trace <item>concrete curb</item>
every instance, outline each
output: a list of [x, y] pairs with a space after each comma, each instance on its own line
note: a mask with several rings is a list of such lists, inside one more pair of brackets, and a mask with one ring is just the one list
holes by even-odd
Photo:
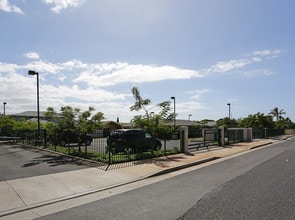
[[215, 160], [222, 158], [220, 157], [210, 157], [208, 158], [194, 162], [185, 164], [178, 166], [173, 167], [165, 169], [166, 170], [162, 170], [150, 175], [147, 177], [146, 178], [157, 176], [165, 174], [176, 171], [190, 167], [205, 163]]
[[249, 149], [247, 150], [250, 150], [258, 148], [272, 144], [274, 143], [272, 142], [268, 142], [270, 143], [267, 143], [255, 146], [247, 148]]

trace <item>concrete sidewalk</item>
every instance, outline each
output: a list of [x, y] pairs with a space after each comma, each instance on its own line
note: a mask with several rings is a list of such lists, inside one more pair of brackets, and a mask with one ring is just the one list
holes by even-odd
[[153, 176], [192, 166], [225, 157], [275, 142], [279, 140], [254, 140], [254, 142], [233, 144], [228, 147], [218, 147], [195, 151], [189, 154], [179, 154], [142, 161], [132, 162], [129, 166], [113, 169], [106, 171], [96, 168], [90, 168], [79, 170], [33, 177], [0, 182], [0, 217], [6, 216], [10, 214], [25, 210], [68, 199], [89, 194], [129, 183]]

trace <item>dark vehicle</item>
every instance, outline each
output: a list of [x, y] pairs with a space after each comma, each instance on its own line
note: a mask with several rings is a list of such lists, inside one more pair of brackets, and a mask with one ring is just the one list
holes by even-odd
[[162, 145], [161, 140], [157, 138], [151, 136], [149, 133], [139, 129], [117, 129], [119, 130], [115, 130], [110, 133], [107, 139], [107, 150], [110, 149], [112, 153], [127, 152], [125, 151], [131, 150], [132, 153], [146, 151], [151, 149], [156, 150], [160, 150]]
[[92, 141], [92, 137], [90, 135], [84, 134], [80, 134], [73, 132], [66, 131], [68, 132], [63, 132], [60, 138], [59, 144], [62, 146], [64, 146], [72, 144], [76, 144], [80, 146], [83, 145], [87, 146], [91, 145]]

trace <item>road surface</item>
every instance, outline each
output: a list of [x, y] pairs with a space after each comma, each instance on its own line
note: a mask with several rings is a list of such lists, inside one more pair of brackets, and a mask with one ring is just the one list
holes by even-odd
[[154, 178], [162, 178], [162, 180], [142, 187], [131, 189], [127, 191], [113, 195], [113, 190], [108, 191], [109, 195], [101, 199], [98, 197], [96, 201], [65, 210], [42, 217], [40, 219], [137, 219], [143, 220], [148, 219], [261, 219], [295, 219], [295, 139], [291, 139], [283, 142], [266, 147], [254, 150], [248, 153], [202, 167], [198, 166], [185, 170], [179, 175], [166, 174], [166, 180], [163, 176]]
[[60, 155], [52, 154], [40, 150], [14, 144], [8, 144], [0, 143], [0, 181], [4, 181], [35, 176], [44, 175], [54, 173], [63, 172], [80, 169], [86, 168], [88, 167], [76, 160], [73, 160]]

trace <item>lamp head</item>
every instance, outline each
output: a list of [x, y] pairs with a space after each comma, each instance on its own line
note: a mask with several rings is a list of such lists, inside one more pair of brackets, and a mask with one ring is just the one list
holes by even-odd
[[31, 70], [30, 70], [28, 71], [28, 75], [37, 75], [39, 73]]

